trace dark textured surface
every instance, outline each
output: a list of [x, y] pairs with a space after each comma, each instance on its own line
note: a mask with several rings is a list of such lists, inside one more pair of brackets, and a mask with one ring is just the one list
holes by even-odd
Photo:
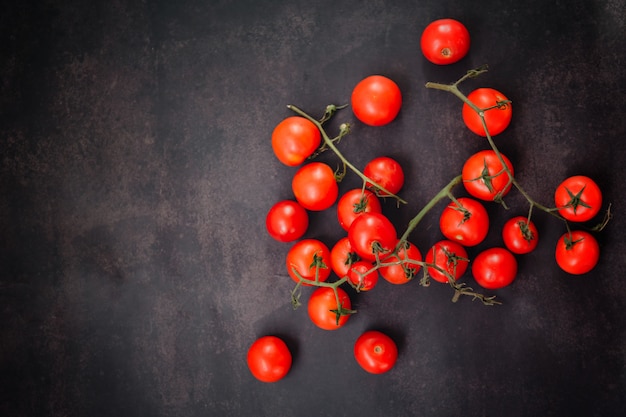
[[[592, 416], [626, 416], [625, 244], [623, 215], [625, 162], [625, 9], [624, 0], [568, 1], [271, 1], [48, 1], [12, 2], [0, 15], [0, 415], [6, 416]], [[496, 141], [515, 163], [518, 179], [537, 200], [550, 204], [554, 187], [567, 175], [585, 174], [596, 178], [617, 216], [600, 236], [601, 264], [586, 276], [573, 277], [560, 272], [553, 261], [553, 245], [565, 228], [547, 215], [536, 214], [541, 236], [538, 251], [520, 259], [520, 272], [515, 284], [496, 293], [505, 304], [489, 309], [467, 299], [452, 305], [446, 286], [420, 287], [416, 282], [397, 288], [382, 282], [373, 292], [352, 297], [358, 312], [340, 332], [315, 329], [303, 309], [292, 311], [283, 260], [289, 245], [271, 241], [264, 229], [265, 213], [276, 200], [291, 197], [290, 180], [294, 170], [277, 163], [268, 141], [274, 126], [290, 113], [285, 107], [289, 102], [317, 114], [328, 104], [346, 102], [355, 83], [374, 72], [392, 77], [401, 87], [405, 101], [399, 118], [389, 126], [371, 129], [355, 122], [349, 110], [339, 113], [336, 120], [354, 122], [353, 132], [340, 146], [358, 167], [379, 154], [395, 157], [404, 165], [408, 178], [401, 195], [411, 203], [397, 211], [390, 202], [383, 207], [401, 230], [423, 204], [457, 173], [466, 157], [487, 145], [462, 126], [459, 101], [446, 93], [424, 89], [425, 81], [452, 82], [470, 68], [488, 62], [490, 72], [464, 86], [465, 91], [484, 85], [501, 90], [514, 102], [513, 125]], [[425, 62], [419, 51], [419, 35], [427, 23], [442, 16], [463, 20], [472, 35], [471, 54], [458, 64], [440, 68]], [[254, 381], [245, 364], [246, 350], [255, 338], [265, 334], [283, 335], [295, 355], [289, 377], [273, 385]], [[352, 356], [352, 343], [365, 328], [384, 329], [399, 342], [399, 362], [389, 374], [372, 377], [358, 368]], [[333, 212], [312, 214], [309, 235], [331, 244], [341, 236]], [[485, 246], [501, 244], [498, 229], [507, 217], [527, 210], [518, 193], [509, 197], [510, 213], [493, 205], [492, 231]], [[411, 237], [423, 251], [440, 238], [434, 211]], [[341, 190], [359, 184], [349, 176]]]

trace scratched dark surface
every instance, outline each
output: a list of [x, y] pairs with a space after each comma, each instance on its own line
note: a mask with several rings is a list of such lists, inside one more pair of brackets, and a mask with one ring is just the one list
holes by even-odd
[[[0, 15], [0, 416], [626, 416], [625, 223], [623, 205], [626, 152], [625, 7], [624, 0], [518, 1], [193, 1], [12, 1]], [[426, 81], [452, 82], [469, 69], [488, 62], [491, 71], [463, 85], [464, 92], [483, 86], [501, 90], [514, 102], [513, 124], [497, 140], [498, 147], [514, 161], [518, 180], [535, 199], [550, 205], [554, 187], [568, 175], [585, 174], [597, 180], [616, 217], [599, 236], [601, 263], [588, 275], [573, 277], [560, 271], [553, 260], [554, 245], [565, 226], [548, 215], [535, 214], [541, 237], [536, 253], [519, 258], [519, 276], [510, 287], [494, 292], [504, 304], [488, 308], [466, 298], [451, 304], [451, 290], [443, 285], [420, 287], [416, 281], [400, 287], [381, 282], [370, 294], [350, 294], [358, 312], [341, 331], [329, 332], [315, 328], [303, 309], [292, 311], [284, 261], [289, 245], [271, 241], [264, 228], [265, 214], [275, 201], [292, 197], [289, 184], [295, 169], [280, 165], [273, 155], [269, 140], [273, 127], [289, 114], [289, 102], [318, 115], [328, 103], [347, 103], [353, 86], [368, 74], [384, 74], [398, 82], [405, 102], [397, 121], [375, 129], [358, 123], [349, 109], [339, 112], [329, 129], [344, 121], [353, 123], [353, 132], [339, 145], [346, 156], [359, 167], [377, 155], [393, 156], [403, 164], [408, 179], [401, 194], [410, 204], [397, 209], [390, 201], [383, 206], [400, 231], [433, 195], [457, 173], [468, 156], [488, 145], [463, 127], [458, 98], [423, 87]], [[454, 17], [465, 23], [473, 37], [470, 54], [457, 64], [440, 68], [425, 61], [418, 48], [421, 31], [431, 20]], [[295, 356], [290, 374], [277, 384], [264, 384], [253, 379], [246, 366], [246, 351], [254, 339], [267, 333], [284, 337]], [[367, 375], [353, 360], [352, 345], [365, 329], [386, 330], [397, 342], [401, 351], [395, 369], [381, 376]], [[483, 248], [502, 244], [498, 229], [510, 215], [527, 213], [524, 199], [514, 191], [508, 199], [510, 211], [492, 204], [492, 230]], [[308, 235], [332, 245], [341, 235], [333, 210], [312, 214]], [[410, 237], [423, 251], [440, 238], [437, 207]], [[348, 176], [340, 190], [359, 185], [355, 176]], [[331, 153], [320, 158], [334, 164]]]

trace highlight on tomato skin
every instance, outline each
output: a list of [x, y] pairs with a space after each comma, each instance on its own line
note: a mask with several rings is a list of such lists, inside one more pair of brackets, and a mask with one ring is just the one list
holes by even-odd
[[309, 223], [309, 217], [307, 212], [298, 202], [291, 200], [283, 200], [276, 203], [271, 207], [266, 216], [266, 228], [270, 236], [274, 239], [281, 242], [291, 242], [300, 238], [306, 233]]

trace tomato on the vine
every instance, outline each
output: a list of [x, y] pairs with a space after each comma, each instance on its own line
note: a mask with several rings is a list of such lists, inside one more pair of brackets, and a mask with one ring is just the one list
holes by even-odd
[[314, 123], [304, 117], [296, 116], [291, 116], [280, 122], [275, 128], [272, 134], [272, 147], [275, 154], [279, 161], [288, 166], [296, 166], [302, 164], [320, 146], [321, 140], [321, 133]]
[[399, 113], [402, 103], [402, 97], [400, 89], [396, 83], [387, 77], [380, 75], [373, 75], [367, 77], [359, 82], [353, 90], [351, 97], [352, 108], [355, 115], [361, 122], [371, 126], [382, 126], [387, 124], [394, 120]]
[[[511, 121], [512, 117], [512, 106], [505, 95], [495, 89], [489, 88], [479, 88], [470, 93], [467, 98], [480, 109], [484, 111], [484, 117], [488, 131], [491, 136], [495, 136], [501, 133], [507, 128]], [[471, 131], [480, 136], [487, 137], [486, 133], [480, 118], [479, 114], [466, 103], [463, 103], [462, 116], [465, 124]]]
[[308, 314], [313, 323], [320, 328], [327, 330], [336, 330], [345, 325], [350, 316], [354, 312], [351, 308], [351, 302], [349, 297], [345, 290], [340, 287], [336, 288], [339, 301], [338, 306], [336, 294], [331, 287], [319, 287], [314, 290], [309, 299], [308, 304]]
[[523, 216], [515, 216], [507, 221], [504, 225], [502, 231], [502, 235], [505, 246], [512, 252], [516, 254], [526, 254], [531, 252], [537, 247], [538, 241], [538, 230], [534, 223]]
[[292, 356], [285, 342], [277, 336], [264, 336], [257, 339], [250, 347], [247, 353], [247, 363], [250, 371], [254, 377], [263, 382], [271, 383], [278, 381], [286, 376], [290, 369], [292, 364]]
[[420, 42], [421, 50], [426, 59], [434, 64], [443, 65], [455, 63], [465, 57], [469, 50], [470, 46], [470, 35], [467, 29], [461, 22], [448, 18], [433, 21], [425, 28], [421, 36]]
[[266, 217], [266, 229], [271, 237], [281, 242], [290, 242], [302, 237], [308, 228], [309, 222], [308, 212], [298, 203], [292, 200], [283, 200], [271, 207]]
[[498, 289], [510, 285], [515, 279], [517, 272], [517, 261], [515, 257], [511, 252], [504, 248], [498, 247], [493, 247], [485, 250], [477, 255], [474, 260], [472, 266], [472, 273], [476, 282], [484, 288], [489, 289]]
[[397, 360], [398, 354], [397, 344], [387, 335], [379, 331], [370, 330], [365, 332], [355, 341], [354, 351], [354, 355], [357, 362], [364, 370], [372, 374], [381, 374], [387, 372], [393, 368]]
[[348, 278], [357, 291], [368, 291], [375, 287], [378, 281], [378, 277], [379, 275], [372, 262], [361, 260], [362, 261], [357, 261], [351, 265], [347, 275]]
[[393, 249], [397, 241], [397, 234], [395, 228], [389, 219], [381, 213], [365, 213], [354, 220], [348, 232], [350, 243], [355, 252], [362, 258], [371, 261], [376, 261], [376, 253], [380, 257]]
[[[384, 188], [391, 194], [397, 194], [404, 184], [404, 173], [400, 164], [395, 160], [389, 157], [381, 156], [369, 161], [364, 168], [363, 174], [380, 186]], [[388, 196], [386, 192], [379, 190], [378, 194], [382, 196]], [[366, 186], [370, 188], [376, 188], [372, 183], [367, 182]]]
[[348, 231], [350, 226], [356, 217], [367, 212], [373, 212], [382, 213], [382, 208], [379, 199], [374, 193], [366, 189], [352, 189], [343, 194], [343, 195], [339, 200], [337, 206], [337, 215], [340, 226], [346, 231]]
[[[286, 266], [289, 274], [296, 283], [301, 281], [294, 271], [294, 268], [302, 278], [314, 281], [317, 275], [319, 282], [325, 282], [331, 273], [330, 264], [331, 255], [329, 249], [324, 243], [317, 239], [304, 239], [295, 243], [288, 252], [286, 258]], [[305, 287], [311, 284], [303, 283]]]
[[333, 271], [338, 277], [342, 278], [347, 275], [351, 265], [361, 259], [358, 255], [352, 248], [348, 237], [346, 236], [338, 240], [332, 248], [331, 251], [331, 267]]
[[393, 284], [405, 284], [414, 278], [421, 268], [422, 255], [417, 246], [409, 242], [405, 242], [399, 249], [397, 255], [391, 254], [382, 258], [380, 263], [389, 265], [379, 267], [379, 274], [387, 281]]
[[[466, 272], [469, 262], [468, 254], [464, 246], [455, 241], [449, 240], [441, 240], [432, 246], [426, 255], [425, 261], [426, 263], [435, 265], [448, 273], [457, 281]], [[436, 281], [443, 283], [449, 283], [447, 275], [434, 267], [428, 267], [427, 271], [430, 277]]]
[[332, 206], [338, 198], [338, 186], [334, 172], [330, 166], [322, 162], [312, 162], [298, 169], [292, 180], [292, 189], [295, 197], [299, 204], [308, 210], [315, 211], [322, 211]]
[[557, 242], [555, 253], [556, 261], [560, 268], [566, 272], [575, 275], [580, 275], [591, 271], [597, 264], [599, 260], [600, 252], [599, 244], [594, 236], [586, 231], [577, 230], [570, 233], [568, 232], [561, 236]]
[[577, 175], [565, 179], [557, 188], [555, 192], [555, 204], [558, 211], [561, 216], [568, 220], [576, 222], [584, 222], [593, 218], [600, 210], [602, 203], [602, 193], [597, 183], [587, 176]]
[[442, 212], [440, 218], [440, 229], [442, 233], [447, 239], [458, 242], [464, 246], [475, 246], [482, 242], [486, 237], [489, 229], [489, 219], [488, 214], [484, 206], [479, 202], [471, 198], [462, 197], [455, 200], [460, 204], [452, 201]]
[[467, 159], [462, 169], [462, 174], [463, 184], [468, 193], [474, 197], [487, 201], [492, 201], [497, 198], [501, 198], [505, 196], [511, 188], [512, 184], [509, 180], [509, 176], [503, 167], [506, 167], [513, 176], [514, 172], [512, 162], [503, 154], [500, 154], [505, 165], [503, 165], [498, 156], [493, 149], [478, 151]]

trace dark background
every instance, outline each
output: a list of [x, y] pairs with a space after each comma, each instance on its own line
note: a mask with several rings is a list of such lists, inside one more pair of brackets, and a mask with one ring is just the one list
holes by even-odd
[[[0, 13], [0, 410], [2, 416], [617, 416], [626, 414], [625, 247], [623, 206], [625, 165], [625, 9], [624, 0], [436, 1], [106, 1], [12, 1]], [[290, 182], [295, 169], [281, 165], [271, 152], [270, 137], [275, 124], [290, 115], [289, 102], [319, 116], [326, 105], [348, 103], [352, 87], [365, 76], [382, 73], [399, 83], [404, 101], [400, 116], [390, 125], [374, 129], [358, 123], [347, 108], [328, 125], [331, 133], [345, 120], [354, 128], [339, 148], [359, 168], [379, 154], [394, 157], [404, 166], [407, 179], [401, 194], [410, 204], [399, 209], [390, 201], [383, 208], [401, 231], [422, 206], [459, 171], [467, 156], [489, 145], [463, 127], [460, 101], [449, 94], [424, 88], [426, 81], [453, 82], [468, 69], [489, 63], [490, 72], [461, 86], [465, 92], [484, 86], [502, 90], [513, 102], [513, 124], [495, 141], [515, 165], [518, 180], [535, 199], [551, 206], [554, 187], [568, 175], [585, 174], [597, 180], [616, 217], [598, 237], [602, 249], [600, 264], [588, 275], [570, 276], [557, 269], [552, 252], [565, 226], [542, 212], [533, 217], [541, 231], [538, 251], [519, 259], [519, 274], [512, 286], [495, 292], [504, 305], [489, 308], [465, 298], [451, 304], [452, 291], [444, 285], [419, 286], [417, 281], [397, 287], [382, 281], [372, 293], [351, 295], [358, 312], [341, 331], [322, 331], [309, 322], [305, 308], [292, 311], [284, 259], [290, 245], [270, 240], [264, 226], [266, 212], [279, 199], [292, 198]], [[449, 16], [464, 22], [473, 37], [469, 55], [457, 64], [441, 67], [426, 62], [419, 49], [420, 33], [431, 20]], [[268, 334], [282, 335], [295, 355], [290, 375], [273, 385], [255, 381], [246, 367], [246, 350], [257, 337]], [[401, 352], [394, 370], [380, 376], [368, 375], [355, 363], [351, 349], [357, 337], [366, 329], [384, 330], [396, 340]], [[528, 211], [525, 201], [514, 191], [507, 199], [510, 211], [491, 204], [492, 230], [482, 248], [503, 244], [498, 231], [508, 217]], [[308, 235], [332, 244], [342, 235], [332, 210], [312, 215]], [[437, 207], [410, 237], [423, 251], [440, 238]], [[340, 190], [360, 186], [356, 177], [348, 175]], [[327, 152], [320, 159], [334, 164], [336, 159]], [[464, 281], [476, 288], [469, 272]]]

